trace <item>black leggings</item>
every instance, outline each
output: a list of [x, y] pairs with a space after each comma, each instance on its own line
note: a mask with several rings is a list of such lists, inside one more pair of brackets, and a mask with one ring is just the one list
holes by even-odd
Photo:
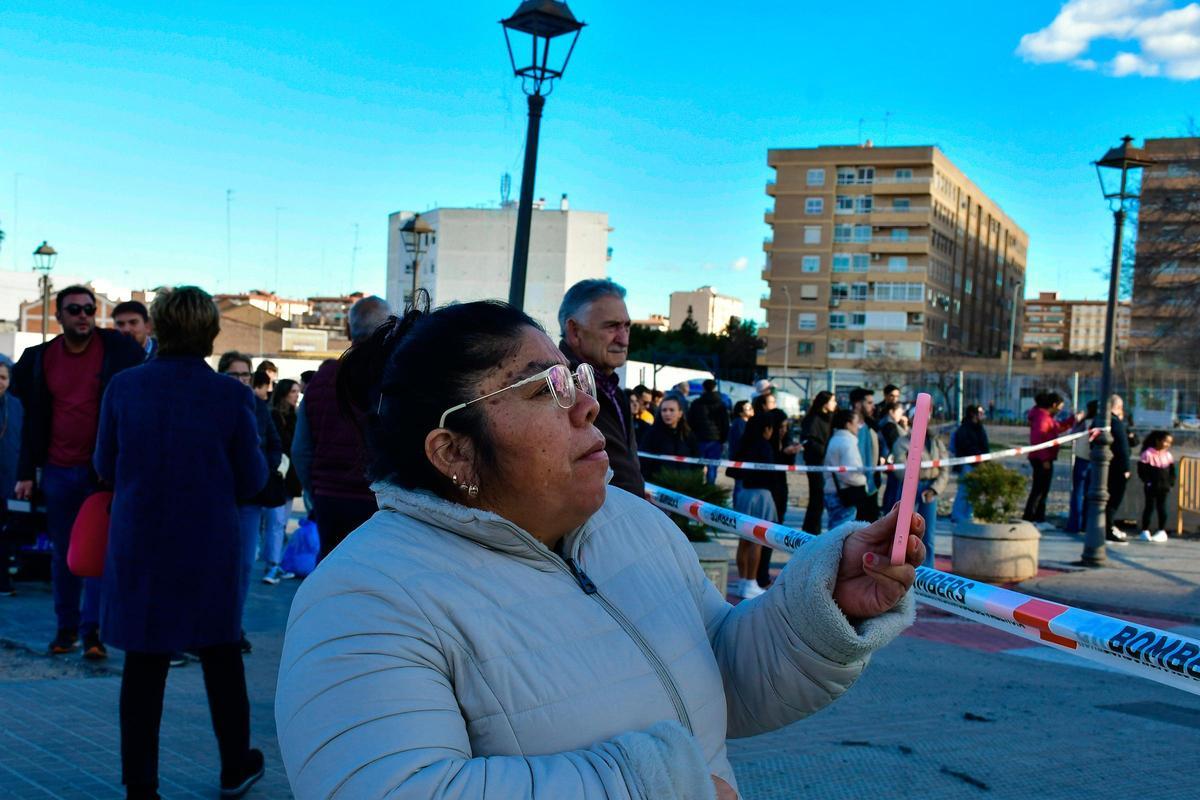
[[807, 477], [809, 498], [806, 513], [802, 527], [804, 531], [815, 535], [821, 533], [821, 525], [824, 508], [824, 474], [819, 472], [808, 472]]
[[[130, 790], [153, 793], [158, 784], [159, 733], [162, 715], [164, 693], [170, 658], [169, 654], [126, 652], [120, 694], [120, 717], [122, 781]], [[201, 648], [199, 652], [213, 727], [217, 739], [223, 772], [234, 772], [244, 767], [249, 750], [249, 706], [240, 643], [232, 643]]]
[[1032, 470], [1032, 484], [1030, 493], [1024, 511], [1023, 520], [1033, 522], [1045, 522], [1046, 503], [1052, 482], [1054, 461], [1029, 459]]
[[1167, 526], [1167, 505], [1168, 491], [1144, 487], [1145, 499], [1142, 517], [1142, 530], [1151, 530], [1150, 522], [1153, 510], [1157, 513], [1159, 525], [1157, 530], [1165, 530]]

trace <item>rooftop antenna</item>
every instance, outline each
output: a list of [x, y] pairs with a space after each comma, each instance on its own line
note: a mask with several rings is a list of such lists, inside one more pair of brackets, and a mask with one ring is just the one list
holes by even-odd
[[354, 291], [355, 274], [357, 254], [359, 250], [359, 223], [353, 224], [354, 232], [354, 244], [352, 250], [352, 256], [350, 272], [350, 292]]
[[501, 207], [508, 207], [510, 202], [511, 188], [511, 175], [506, 171], [501, 177], [500, 185]]

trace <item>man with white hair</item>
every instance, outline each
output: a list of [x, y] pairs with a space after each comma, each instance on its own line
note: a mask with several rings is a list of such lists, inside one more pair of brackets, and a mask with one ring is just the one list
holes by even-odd
[[611, 468], [614, 473], [611, 484], [640, 496], [645, 492], [638, 458], [634, 422], [629, 405], [620, 387], [620, 379], [616, 372], [627, 361], [631, 323], [625, 301], [626, 289], [608, 279], [586, 279], [575, 284], [565, 294], [558, 313], [562, 337], [560, 348], [573, 369], [581, 363], [589, 363], [595, 372], [598, 393], [599, 413], [594, 424], [604, 435]]

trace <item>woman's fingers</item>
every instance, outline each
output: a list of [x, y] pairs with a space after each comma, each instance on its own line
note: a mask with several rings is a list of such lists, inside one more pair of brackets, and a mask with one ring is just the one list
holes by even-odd
[[875, 554], [869, 553], [864, 556], [864, 572], [872, 578], [893, 605], [911, 586], [915, 579], [915, 569], [913, 565], [908, 563], [897, 566], [893, 566], [884, 558]]
[[922, 565], [926, 557], [926, 547], [921, 536], [910, 536], [908, 541], [906, 561], [915, 567]]

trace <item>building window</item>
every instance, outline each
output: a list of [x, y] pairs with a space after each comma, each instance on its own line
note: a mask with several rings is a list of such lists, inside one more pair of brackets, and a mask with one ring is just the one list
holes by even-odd
[[818, 299], [818, 289], [817, 285], [811, 284], [802, 284], [800, 287], [800, 296], [801, 300], [814, 300]]
[[816, 313], [802, 313], [798, 315], [798, 326], [800, 330], [815, 330], [817, 326]]
[[874, 180], [875, 171], [874, 167], [857, 167], [857, 183], [862, 184], [872, 184]]
[[908, 256], [891, 256], [888, 260], [888, 272], [906, 272], [908, 268]]
[[835, 282], [831, 284], [831, 299], [847, 299], [849, 296], [849, 285], [841, 282]]
[[850, 271], [851, 263], [851, 255], [846, 253], [835, 253], [832, 257], [832, 271], [836, 273], [841, 272], [846, 272]]
[[866, 253], [857, 253], [852, 255], [852, 269], [856, 272], [864, 272], [868, 271], [870, 262], [870, 256]]
[[821, 240], [821, 226], [804, 226], [804, 244], [820, 244]]
[[806, 183], [809, 186], [823, 186], [825, 182], [825, 170], [822, 168], [811, 168], [807, 170]]
[[909, 230], [906, 228], [893, 228], [891, 231], [891, 239], [894, 241], [900, 241], [904, 242], [909, 240]]
[[894, 170], [894, 176], [897, 182], [904, 182], [911, 181], [913, 177], [912, 169], [908, 168], [899, 168]]
[[829, 328], [833, 330], [842, 330], [846, 329], [846, 314], [839, 312], [831, 312], [829, 316]]
[[855, 225], [853, 232], [853, 241], [861, 243], [871, 241], [872, 230], [870, 225]]
[[850, 315], [849, 327], [852, 329], [862, 329], [866, 327], [866, 316], [865, 312], [855, 312]]
[[813, 354], [814, 350], [814, 343], [812, 342], [801, 341], [797, 343], [797, 355], [803, 356]]
[[806, 199], [805, 208], [805, 213], [809, 215], [815, 215], [823, 213], [823, 198], [817, 197], [810, 197]]
[[860, 195], [855, 198], [855, 207], [856, 213], [870, 213], [873, 207], [873, 197], [870, 195]]
[[804, 255], [801, 261], [802, 272], [809, 273], [816, 273], [820, 271], [820, 255]]
[[964, 289], [967, 294], [971, 294], [973, 287], [973, 282], [971, 278], [966, 278]]
[[837, 169], [837, 185], [852, 185], [856, 183], [856, 170], [852, 167], [842, 167]]
[[864, 282], [852, 284], [850, 288], [850, 299], [864, 301], [867, 299], [868, 291], [868, 284]]
[[853, 237], [854, 226], [847, 224], [838, 224], [834, 226], [834, 242], [851, 242]]
[[911, 202], [910, 198], [894, 198], [892, 202], [893, 210], [905, 212], [909, 211], [911, 207]]
[[874, 300], [884, 302], [888, 301], [903, 302], [921, 302], [925, 292], [923, 283], [900, 283], [878, 282], [874, 284]]
[[854, 200], [853, 196], [847, 195], [836, 195], [836, 213], [841, 214], [846, 214], [853, 213], [854, 209]]

